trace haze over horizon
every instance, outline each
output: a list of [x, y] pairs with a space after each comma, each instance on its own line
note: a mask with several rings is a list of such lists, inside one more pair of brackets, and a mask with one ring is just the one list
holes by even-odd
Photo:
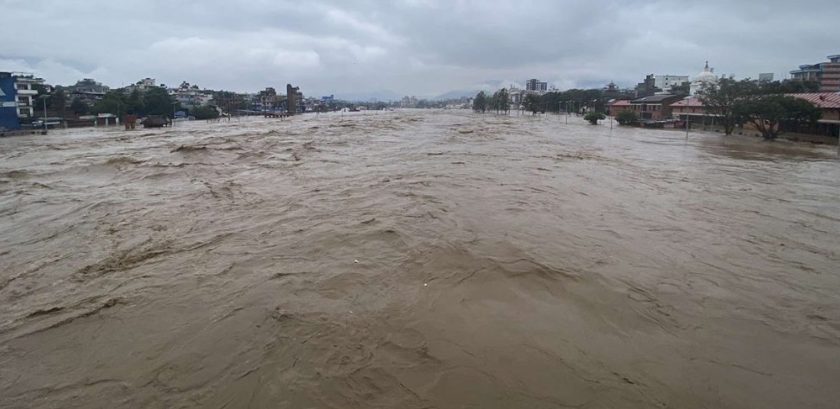
[[316, 4], [256, 0], [245, 3], [213, 0], [183, 4], [160, 1], [114, 1], [88, 0], [80, 2], [0, 0], [6, 19], [0, 27], [0, 35], [14, 40], [0, 46], [0, 70], [32, 72], [53, 84], [70, 85], [82, 78], [93, 78], [115, 88], [150, 76], [170, 86], [186, 81], [207, 88], [249, 92], [293, 82], [309, 95], [411, 94], [428, 98], [456, 90], [473, 90], [492, 86], [495, 81], [520, 83], [529, 78], [539, 78], [560, 89], [602, 87], [611, 80], [623, 87], [630, 87], [651, 73], [696, 76], [707, 59], [719, 74], [756, 78], [760, 72], [773, 72], [779, 80], [801, 64], [823, 62], [828, 54], [839, 54], [840, 2], [824, 0], [795, 3], [776, 1], [629, 2], [607, 1], [597, 4], [581, 1], [470, 1], [406, 0], [388, 3], [372, 1], [321, 1]]

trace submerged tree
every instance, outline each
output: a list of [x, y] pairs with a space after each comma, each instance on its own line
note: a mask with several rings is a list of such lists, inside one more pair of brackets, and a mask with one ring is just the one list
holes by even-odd
[[590, 112], [584, 116], [584, 119], [588, 121], [593, 125], [597, 125], [598, 121], [601, 120], [605, 119], [606, 117], [603, 113], [597, 112]]
[[638, 116], [632, 111], [624, 110], [616, 114], [615, 118], [619, 125], [626, 125], [633, 124], [638, 122]]
[[526, 110], [530, 112], [534, 115], [541, 110], [542, 102], [542, 98], [535, 94], [527, 94], [524, 99], [524, 106]]

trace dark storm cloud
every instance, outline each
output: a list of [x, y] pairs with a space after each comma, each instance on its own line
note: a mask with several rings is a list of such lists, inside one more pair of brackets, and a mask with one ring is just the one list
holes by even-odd
[[454, 89], [472, 88], [491, 79], [520, 82], [534, 76], [562, 87], [602, 85], [611, 79], [623, 85], [631, 85], [649, 73], [695, 75], [707, 59], [723, 73], [754, 77], [761, 71], [782, 75], [799, 64], [820, 61], [828, 54], [840, 53], [840, 1], [783, 2], [779, 1], [495, 1], [443, 0], [289, 2], [258, 0], [243, 2], [209, 0], [203, 1], [34, 1], [0, 0], [4, 18], [0, 36], [11, 40], [0, 45], [0, 69], [33, 71], [55, 83], [68, 84], [82, 77], [93, 77], [116, 87], [150, 75], [169, 85], [184, 80], [203, 86], [247, 91], [294, 82], [313, 93], [342, 93], [389, 89], [404, 93], [432, 95]]

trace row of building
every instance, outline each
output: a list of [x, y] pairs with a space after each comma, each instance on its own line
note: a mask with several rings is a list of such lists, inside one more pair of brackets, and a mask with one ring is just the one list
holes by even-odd
[[[76, 84], [62, 87], [53, 87], [31, 73], [15, 72], [0, 72], [0, 130], [14, 130], [43, 118], [64, 122], [86, 118], [88, 112], [113, 89], [91, 78], [80, 79]], [[145, 78], [120, 89], [127, 95], [137, 92], [143, 94], [152, 89], [163, 89], [184, 108], [189, 109], [211, 105], [222, 107], [228, 112], [235, 111], [242, 113], [286, 112], [295, 113], [317, 110], [333, 101], [333, 96], [320, 98], [305, 98], [299, 88], [287, 84], [286, 93], [279, 93], [271, 86], [257, 93], [249, 94], [227, 93], [200, 88], [185, 81], [176, 87], [168, 87], [163, 84], [158, 84], [154, 78]], [[41, 94], [53, 95], [59, 89], [64, 96], [64, 107], [51, 106], [49, 114], [47, 110], [47, 99], [38, 97], [40, 89]], [[115, 112], [111, 116], [119, 114]]]

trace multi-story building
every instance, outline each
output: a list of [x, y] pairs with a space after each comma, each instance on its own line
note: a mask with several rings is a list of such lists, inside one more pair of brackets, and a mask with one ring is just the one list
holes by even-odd
[[682, 85], [689, 82], [689, 76], [675, 75], [656, 75], [654, 78], [654, 86], [660, 89], [664, 93], [670, 93], [673, 87]]
[[0, 131], [12, 130], [16, 130], [20, 128], [17, 111], [17, 92], [15, 86], [15, 79], [10, 72], [0, 72]]
[[526, 82], [526, 91], [533, 91], [537, 92], [542, 93], [546, 92], [548, 90], [548, 86], [547, 82], [543, 82], [536, 79], [531, 79]]
[[155, 79], [151, 78], [145, 78], [140, 80], [136, 83], [132, 85], [125, 87], [126, 91], [130, 93], [136, 90], [143, 92], [151, 88], [157, 87]]
[[832, 55], [827, 57], [829, 61], [815, 64], [810, 64], [800, 65], [798, 70], [790, 71], [791, 79], [806, 81], [816, 81], [819, 85], [819, 92], [840, 92], [840, 55]]
[[287, 113], [291, 115], [302, 112], [305, 112], [306, 108], [303, 93], [299, 89], [299, 87], [294, 87], [290, 84], [287, 84], [286, 91], [286, 105]]
[[635, 89], [635, 98], [641, 98], [654, 95], [658, 92], [662, 90], [655, 85], [656, 80], [654, 74], [648, 74], [643, 82], [638, 83]]
[[36, 78], [32, 73], [10, 72], [0, 72], [0, 128], [12, 130], [19, 129], [21, 122], [28, 122], [37, 116], [38, 102], [37, 96], [38, 92], [35, 85], [44, 85], [44, 79]]
[[636, 99], [631, 101], [631, 109], [637, 114], [640, 119], [658, 121], [671, 118], [672, 110], [671, 105], [684, 98], [678, 95], [655, 95], [653, 96], [648, 96]]
[[44, 85], [44, 79], [34, 77], [32, 73], [12, 73], [16, 92], [17, 112], [18, 119], [24, 119], [34, 117], [36, 108], [36, 98], [38, 93], [33, 85]]
[[183, 106], [188, 108], [201, 106], [209, 104], [213, 100], [212, 92], [208, 91], [201, 91], [197, 85], [191, 85], [185, 81], [177, 88], [167, 90], [171, 96]]
[[78, 81], [75, 85], [68, 87], [68, 92], [69, 98], [67, 98], [66, 102], [68, 106], [74, 100], [79, 100], [90, 106], [103, 99], [104, 95], [110, 90], [110, 88], [90, 78], [86, 78]]

